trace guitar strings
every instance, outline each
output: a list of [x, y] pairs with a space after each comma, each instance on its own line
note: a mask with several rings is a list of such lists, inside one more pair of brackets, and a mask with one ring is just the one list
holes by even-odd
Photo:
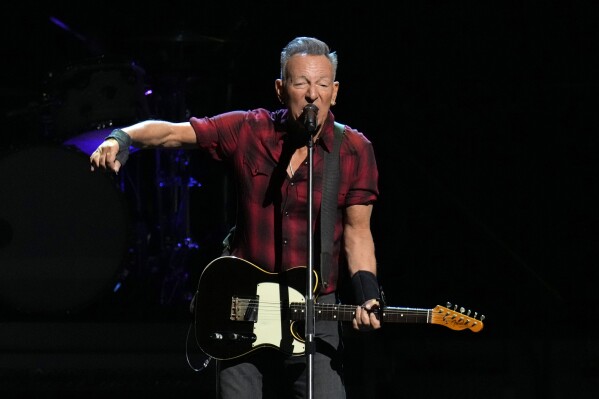
[[[260, 301], [259, 299], [249, 298], [248, 299], [242, 298], [236, 298], [236, 302], [247, 307], [254, 307], [261, 306], [262, 308], [267, 307], [271, 307], [277, 309], [288, 305], [290, 308], [301, 307], [305, 306], [305, 302], [284, 302]], [[413, 314], [417, 314], [428, 313], [432, 311], [432, 309], [417, 308], [411, 308], [387, 307], [383, 310], [386, 312], [395, 312]], [[330, 310], [331, 309], [336, 309], [340, 311], [352, 311], [359, 305], [335, 304], [330, 304], [314, 303], [317, 308]], [[454, 312], [455, 314], [459, 314], [458, 312]]]
[[[398, 307], [385, 307], [382, 311], [384, 320], [390, 322], [424, 322], [438, 324], [452, 325], [454, 329], [473, 328], [482, 328], [482, 321], [455, 311], [441, 307], [434, 309]], [[292, 312], [300, 308], [300, 313], [290, 314], [289, 321], [299, 321], [304, 320], [304, 310], [305, 302], [283, 302], [261, 301], [255, 298], [242, 298], [236, 297], [235, 301], [239, 307], [235, 310], [239, 313], [240, 321], [247, 321], [246, 315], [249, 310], [251, 314], [255, 309], [262, 321], [281, 321], [280, 315], [288, 309]], [[315, 303], [315, 315], [317, 319], [348, 321], [355, 315], [356, 305], [338, 304], [325, 304]]]
[[[283, 306], [287, 306], [290, 308], [301, 307], [305, 306], [305, 302], [300, 302], [296, 301], [288, 302], [278, 301], [280, 302], [264, 301], [254, 298], [244, 298], [236, 297], [235, 301], [248, 307], [255, 307], [259, 306], [266, 307], [271, 307], [277, 309], [281, 308]], [[435, 309], [403, 307], [385, 307], [383, 311], [390, 313], [422, 314], [431, 313]], [[325, 304], [316, 302], [315, 305], [317, 308], [330, 310], [331, 309], [336, 309], [343, 312], [349, 312], [354, 310], [359, 305], [337, 304]], [[468, 318], [469, 316], [459, 312], [446, 309], [446, 314], [460, 315]]]
[[[246, 311], [255, 308], [259, 310], [261, 315], [269, 311], [274, 311], [274, 314], [279, 314], [283, 308], [288, 308], [291, 310], [304, 308], [305, 302], [275, 302], [263, 301], [253, 298], [236, 298], [235, 302], [238, 304], [238, 311]], [[340, 314], [354, 314], [357, 305], [337, 304], [325, 304], [315, 303], [317, 311], [329, 313], [334, 312]], [[408, 315], [406, 316], [420, 315], [425, 316], [431, 313], [432, 309], [414, 308], [405, 308], [387, 307], [382, 311], [389, 315]]]

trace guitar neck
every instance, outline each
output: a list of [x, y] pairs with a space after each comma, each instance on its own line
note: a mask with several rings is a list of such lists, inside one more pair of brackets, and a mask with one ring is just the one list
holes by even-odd
[[[377, 311], [382, 317], [382, 322], [401, 323], [431, 323], [431, 317], [432, 309], [427, 309], [403, 307], [386, 307]], [[333, 321], [337, 320], [342, 321], [350, 321], [354, 318], [356, 305], [326, 304], [321, 304], [315, 303], [315, 320]], [[290, 320], [305, 320], [305, 303], [292, 303], [290, 306]]]

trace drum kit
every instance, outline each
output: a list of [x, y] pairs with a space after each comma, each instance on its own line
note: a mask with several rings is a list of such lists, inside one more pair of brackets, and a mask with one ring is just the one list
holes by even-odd
[[132, 153], [127, 166], [117, 175], [106, 173], [90, 173], [89, 156], [113, 129], [151, 118], [162, 118], [152, 96], [152, 90], [144, 69], [134, 62], [99, 57], [69, 66], [58, 73], [49, 73], [44, 86], [40, 140], [8, 149], [0, 153], [0, 306], [18, 314], [33, 315], [76, 314], [126, 286], [150, 279], [149, 274], [157, 274], [161, 281], [154, 296], [157, 302], [166, 304], [191, 298], [186, 260], [199, 248], [190, 236], [189, 205], [190, 190], [199, 183], [191, 176], [188, 153], [183, 150], [151, 150]]

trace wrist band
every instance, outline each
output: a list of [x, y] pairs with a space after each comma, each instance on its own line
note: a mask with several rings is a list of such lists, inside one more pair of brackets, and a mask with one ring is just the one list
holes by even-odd
[[122, 166], [124, 166], [129, 156], [129, 148], [132, 144], [132, 140], [130, 136], [125, 132], [121, 129], [115, 129], [104, 139], [112, 139], [116, 140], [119, 145], [119, 150], [116, 156], [116, 160], [120, 162]]
[[372, 272], [361, 270], [352, 275], [351, 282], [353, 288], [354, 296], [357, 304], [363, 304], [369, 300], [374, 299], [380, 300], [380, 291], [377, 277]]

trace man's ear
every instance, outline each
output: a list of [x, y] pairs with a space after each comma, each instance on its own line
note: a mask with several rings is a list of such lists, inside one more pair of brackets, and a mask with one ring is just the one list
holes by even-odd
[[337, 81], [335, 81], [334, 84], [333, 94], [331, 102], [331, 106], [333, 106], [336, 104], [336, 100], [338, 93], [339, 86], [339, 82]]
[[283, 85], [283, 81], [280, 79], [276, 79], [275, 82], [275, 90], [278, 98], [281, 103], [281, 104], [285, 104], [285, 94]]

